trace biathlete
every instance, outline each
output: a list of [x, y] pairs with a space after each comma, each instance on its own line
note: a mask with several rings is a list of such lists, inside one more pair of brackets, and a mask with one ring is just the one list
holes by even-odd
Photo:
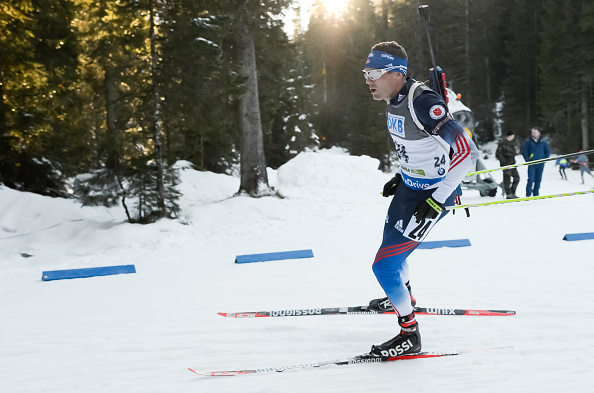
[[464, 128], [449, 114], [447, 106], [441, 96], [423, 84], [407, 76], [407, 53], [396, 41], [378, 43], [373, 46], [363, 70], [367, 85], [374, 100], [386, 102], [387, 128], [396, 146], [400, 167], [393, 178], [384, 186], [383, 197], [393, 196], [385, 222], [382, 242], [373, 264], [373, 271], [387, 298], [371, 300], [369, 307], [373, 310], [384, 310], [393, 308], [397, 313], [400, 332], [393, 338], [381, 344], [372, 346], [370, 353], [381, 358], [421, 352], [421, 338], [414, 312], [414, 300], [410, 288], [407, 258], [425, 238], [435, 224], [448, 213], [443, 207], [455, 204], [458, 186], [478, 157], [478, 150]]
[[583, 155], [583, 150], [580, 150], [581, 154], [574, 160], [571, 161], [580, 165], [580, 173], [582, 181], [582, 184], [584, 184], [584, 173], [586, 173], [590, 175], [590, 176], [594, 178], [589, 167], [588, 157], [584, 153]]

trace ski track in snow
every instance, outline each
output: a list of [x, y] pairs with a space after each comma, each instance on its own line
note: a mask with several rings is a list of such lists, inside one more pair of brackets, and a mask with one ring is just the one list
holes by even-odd
[[[398, 332], [396, 316], [368, 315], [238, 319], [222, 318], [215, 313], [361, 305], [383, 294], [371, 270], [389, 200], [379, 195], [384, 183], [392, 176], [377, 170], [378, 161], [367, 157], [352, 157], [335, 150], [301, 154], [276, 171], [269, 170], [270, 182], [286, 199], [233, 197], [240, 183], [236, 177], [194, 171], [182, 161], [182, 215], [179, 220], [165, 220], [146, 226], [127, 224], [121, 208], [80, 207], [78, 203], [0, 188], [0, 391], [5, 392], [360, 392], [380, 391], [435, 392], [592, 392], [594, 358], [593, 255], [594, 240], [563, 242], [566, 233], [594, 232], [594, 199], [591, 195], [473, 208], [469, 219], [463, 211], [447, 217], [429, 234], [427, 241], [470, 238], [471, 247], [416, 250], [410, 258], [411, 282], [419, 306], [442, 308], [511, 309], [518, 315], [509, 317], [418, 316], [425, 350], [468, 350], [509, 346], [514, 348], [469, 353], [449, 358], [368, 364], [236, 377], [199, 377], [186, 369], [215, 370], [275, 367], [337, 359], [367, 352], [372, 344], [388, 340]], [[111, 276], [42, 282], [42, 271], [134, 264], [138, 273]], [[579, 171], [567, 170], [569, 181], [562, 181], [553, 162], [546, 163], [540, 195], [593, 189], [594, 180], [588, 177], [582, 186]], [[235, 255], [313, 249], [314, 258], [244, 264], [234, 264]], [[495, 198], [481, 198], [477, 191], [464, 191], [463, 204], [501, 199], [501, 189]], [[524, 195], [527, 167], [520, 167], [519, 197]], [[499, 167], [497, 160], [486, 159], [487, 167]], [[491, 174], [500, 183], [501, 172]]]

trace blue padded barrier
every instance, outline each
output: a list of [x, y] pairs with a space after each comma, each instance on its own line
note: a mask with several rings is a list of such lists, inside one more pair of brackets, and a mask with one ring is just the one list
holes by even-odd
[[570, 241], [585, 240], [594, 239], [594, 233], [578, 233], [574, 234], [566, 234], [563, 239], [563, 240]]
[[421, 243], [417, 248], [420, 249], [430, 249], [444, 247], [462, 247], [471, 246], [470, 239], [457, 239], [455, 240], [433, 241], [426, 241]]
[[306, 258], [310, 258], [314, 256], [312, 250], [299, 250], [295, 251], [278, 252], [258, 254], [244, 255], [238, 255], [236, 258], [235, 263], [242, 263], [263, 262], [268, 261], [289, 259]]
[[71, 269], [67, 270], [45, 271], [42, 275], [42, 280], [45, 281], [80, 278], [85, 278], [97, 276], [102, 276], [119, 274], [136, 273], [135, 266], [133, 265], [122, 265], [120, 266], [99, 267], [93, 268]]

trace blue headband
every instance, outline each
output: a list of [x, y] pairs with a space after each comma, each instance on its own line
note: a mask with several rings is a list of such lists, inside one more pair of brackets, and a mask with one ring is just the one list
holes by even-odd
[[407, 69], [407, 60], [381, 51], [372, 50], [367, 59], [365, 66], [365, 68], [369, 68], [380, 69], [390, 68], [394, 71], [399, 72], [406, 75]]

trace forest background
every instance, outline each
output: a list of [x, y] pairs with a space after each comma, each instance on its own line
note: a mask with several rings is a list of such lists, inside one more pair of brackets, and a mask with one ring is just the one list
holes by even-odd
[[[409, 75], [424, 82], [431, 62], [425, 27], [417, 11], [420, 0], [349, 0], [340, 12], [329, 10], [323, 0], [314, 1], [306, 28], [301, 28], [299, 3], [285, 0], [3, 0], [0, 5], [0, 183], [13, 189], [60, 197], [79, 197], [84, 204], [122, 204], [130, 222], [150, 222], [161, 217], [175, 217], [178, 212], [174, 162], [188, 160], [199, 170], [241, 175], [240, 191], [256, 197], [267, 193], [266, 167], [277, 168], [306, 148], [344, 147], [353, 155], [368, 155], [379, 159], [383, 168], [389, 168], [394, 148], [385, 128], [384, 106], [371, 99], [361, 71], [372, 44], [395, 39], [406, 48], [409, 56]], [[522, 141], [533, 125], [541, 127], [555, 152], [572, 152], [590, 149], [594, 66], [594, 2], [583, 0], [425, 0], [431, 9], [430, 32], [437, 63], [446, 71], [448, 84], [475, 113], [479, 143], [494, 140], [504, 132], [513, 129]], [[294, 33], [286, 34], [284, 15], [290, 8], [296, 19]]]

